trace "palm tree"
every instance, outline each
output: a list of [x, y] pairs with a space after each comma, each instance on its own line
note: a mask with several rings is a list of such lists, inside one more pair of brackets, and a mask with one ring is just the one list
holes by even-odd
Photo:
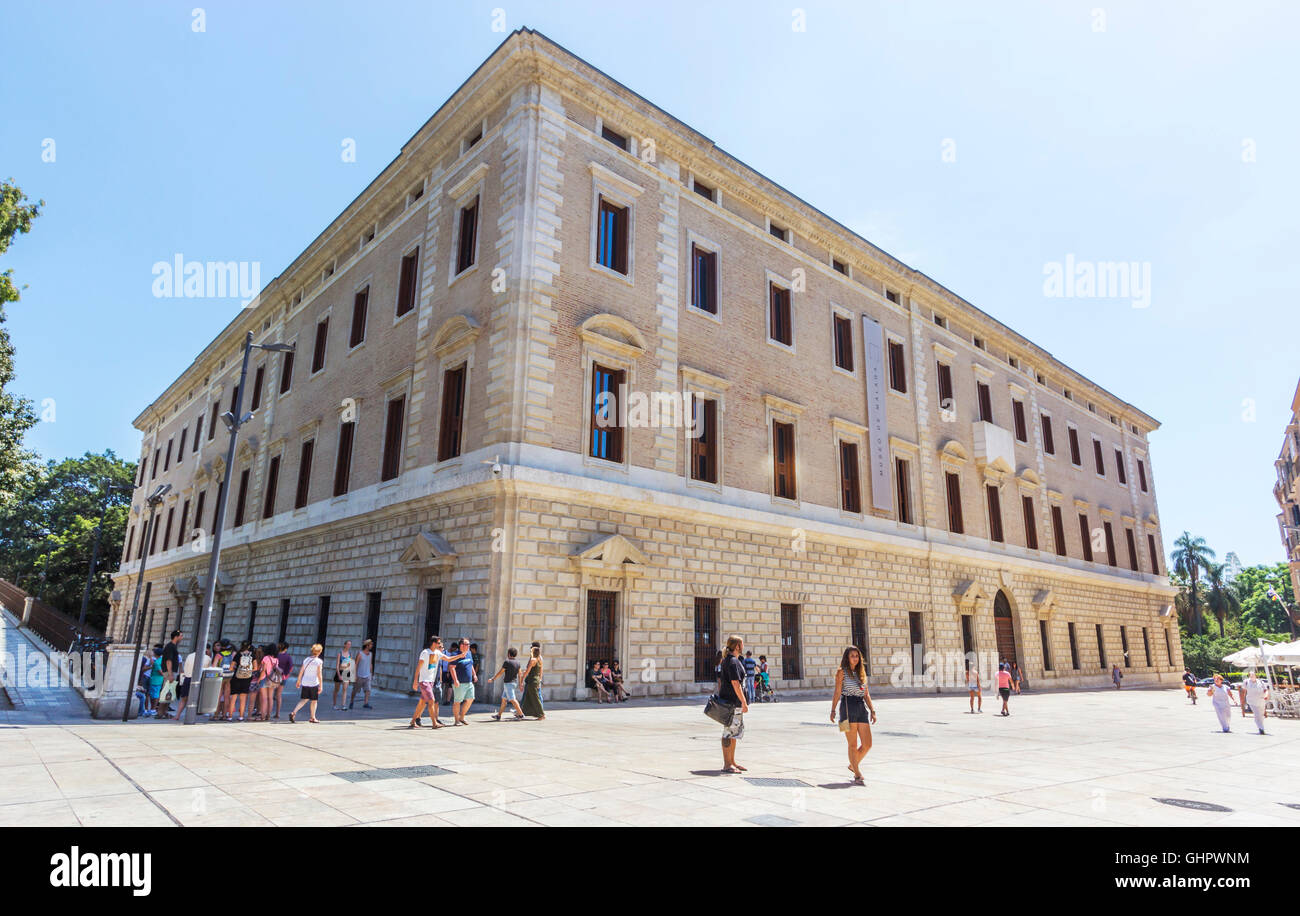
[[1241, 605], [1239, 594], [1234, 583], [1226, 580], [1228, 571], [1226, 564], [1208, 563], [1205, 568], [1207, 592], [1205, 600], [1207, 606], [1217, 617], [1221, 639], [1224, 635], [1224, 621], [1227, 614], [1240, 615]]
[[1204, 538], [1194, 537], [1186, 530], [1175, 542], [1175, 551], [1171, 554], [1172, 568], [1179, 574], [1188, 578], [1190, 582], [1189, 601], [1191, 616], [1197, 635], [1202, 634], [1202, 623], [1199, 608], [1198, 578], [1200, 570], [1208, 568], [1208, 564], [1215, 559], [1215, 553], [1208, 546]]

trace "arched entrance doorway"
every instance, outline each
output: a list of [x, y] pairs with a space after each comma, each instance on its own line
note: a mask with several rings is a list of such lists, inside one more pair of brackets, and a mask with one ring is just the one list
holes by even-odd
[[1004, 660], [1009, 663], [1018, 662], [1016, 646], [1014, 625], [1009, 600], [1003, 591], [999, 590], [995, 596], [994, 605], [994, 616], [996, 644], [1000, 662]]

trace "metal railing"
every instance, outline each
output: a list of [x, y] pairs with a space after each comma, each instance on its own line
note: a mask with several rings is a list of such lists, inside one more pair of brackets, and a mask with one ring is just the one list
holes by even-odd
[[[23, 624], [54, 650], [64, 652], [69, 651], [74, 644], [88, 639], [98, 641], [104, 638], [103, 632], [89, 624], [79, 629], [76, 619], [33, 597], [30, 612]], [[0, 602], [22, 622], [28, 594], [16, 586], [0, 578]]]

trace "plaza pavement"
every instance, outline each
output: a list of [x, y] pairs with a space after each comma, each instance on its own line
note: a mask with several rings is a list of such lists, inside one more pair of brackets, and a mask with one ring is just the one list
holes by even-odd
[[[721, 775], [718, 729], [701, 714], [702, 700], [550, 704], [546, 721], [494, 722], [477, 706], [467, 727], [407, 730], [411, 702], [406, 697], [376, 697], [374, 710], [340, 714], [322, 706], [322, 723], [208, 723], [184, 727], [168, 721], [99, 722], [20, 712], [0, 713], [0, 825], [132, 826], [211, 825], [415, 826], [604, 825], [1142, 826], [1227, 827], [1300, 824], [1300, 722], [1268, 719], [1272, 735], [1258, 736], [1249, 721], [1235, 718], [1232, 734], [1221, 733], [1207, 701], [1191, 707], [1178, 690], [1035, 692], [1012, 698], [1012, 717], [1000, 718], [990, 696], [981, 715], [969, 715], [964, 696], [879, 696], [874, 748], [863, 765], [866, 787], [849, 786], [844, 739], [828, 721], [829, 697], [793, 698], [752, 707], [737, 759], [750, 770], [744, 775]], [[1155, 798], [1174, 798], [1231, 810], [1202, 810], [1164, 805]]]

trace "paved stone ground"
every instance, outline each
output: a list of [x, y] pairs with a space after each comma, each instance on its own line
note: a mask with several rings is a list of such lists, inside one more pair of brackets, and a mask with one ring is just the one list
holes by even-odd
[[[844, 740], [827, 719], [829, 698], [792, 698], [752, 708], [738, 760], [750, 768], [746, 776], [721, 775], [718, 730], [702, 716], [700, 702], [635, 701], [623, 705], [551, 704], [546, 721], [493, 722], [477, 708], [468, 727], [407, 730], [409, 700], [377, 697], [375, 710], [350, 714], [321, 709], [322, 723], [206, 723], [191, 727], [156, 721], [11, 724], [0, 726], [0, 825], [757, 825], [1208, 826], [1300, 825], [1300, 722], [1269, 719], [1271, 735], [1260, 736], [1241, 718], [1223, 735], [1207, 702], [1191, 707], [1178, 690], [1040, 692], [1013, 698], [1013, 717], [968, 713], [963, 696], [879, 697], [874, 749], [864, 764], [865, 789], [848, 785]], [[1179, 798], [1232, 810], [1208, 811], [1166, 806], [1154, 798]]]

